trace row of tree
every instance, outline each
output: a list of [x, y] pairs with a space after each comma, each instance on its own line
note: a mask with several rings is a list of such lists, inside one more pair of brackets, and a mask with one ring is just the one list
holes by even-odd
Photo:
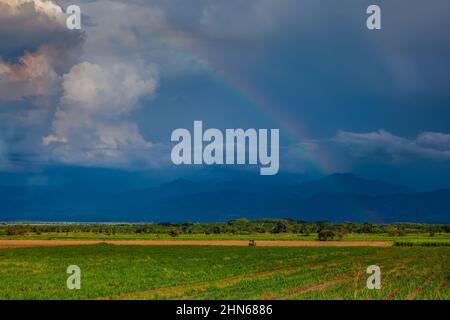
[[306, 235], [317, 234], [325, 230], [329, 231], [337, 237], [341, 237], [349, 233], [357, 233], [388, 234], [394, 236], [400, 236], [413, 233], [427, 233], [431, 235], [450, 232], [450, 225], [446, 224], [437, 225], [410, 223], [376, 224], [366, 222], [361, 224], [349, 222], [335, 223], [326, 221], [316, 222], [295, 221], [288, 219], [264, 219], [250, 220], [243, 218], [219, 223], [195, 223], [189, 222], [181, 224], [167, 223], [125, 224], [70, 224], [66, 223], [56, 224], [0, 224], [0, 234], [12, 236], [32, 233], [36, 234], [47, 233], [92, 233], [112, 235], [119, 234], [169, 234], [173, 236], [181, 234], [241, 234], [272, 233], [276, 234], [285, 233], [301, 234]]

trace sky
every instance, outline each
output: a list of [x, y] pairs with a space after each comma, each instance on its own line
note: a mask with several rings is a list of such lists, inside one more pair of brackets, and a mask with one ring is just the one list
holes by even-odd
[[[202, 120], [206, 128], [280, 128], [280, 172], [306, 177], [321, 176], [335, 172], [352, 172], [366, 177], [406, 184], [422, 189], [450, 188], [450, 3], [446, 0], [370, 0], [252, 0], [213, 1], [209, 0], [84, 0], [78, 1], [0, 0], [0, 176], [2, 185], [29, 183], [45, 184], [48, 168], [64, 175], [73, 168], [119, 171], [152, 179], [163, 176], [171, 179], [185, 175], [187, 169], [174, 166], [170, 160], [171, 132], [178, 128], [192, 128], [194, 120]], [[72, 4], [80, 6], [82, 14], [82, 30], [67, 30], [65, 9]], [[382, 30], [368, 30], [366, 8], [373, 3], [381, 7]], [[207, 174], [210, 168], [194, 168]], [[237, 175], [248, 168], [236, 168]]]

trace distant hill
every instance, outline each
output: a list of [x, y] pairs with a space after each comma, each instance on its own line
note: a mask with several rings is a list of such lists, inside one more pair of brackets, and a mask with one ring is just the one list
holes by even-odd
[[306, 197], [320, 194], [331, 193], [356, 193], [375, 196], [378, 195], [382, 195], [402, 193], [410, 193], [415, 191], [412, 188], [388, 183], [382, 181], [372, 180], [367, 180], [350, 173], [336, 173], [311, 182], [301, 184], [296, 187], [296, 192]]
[[256, 218], [265, 217], [315, 221], [319, 220], [363, 222], [368, 221], [381, 223], [401, 221], [410, 222], [450, 223], [450, 190], [445, 189], [429, 192], [419, 192], [407, 187], [374, 180], [367, 180], [351, 174], [333, 174], [320, 179], [305, 183], [296, 183], [289, 179], [280, 180], [267, 183], [259, 177], [247, 177], [236, 180], [218, 180], [210, 182], [198, 182], [185, 179], [178, 179], [157, 187], [133, 189], [124, 191], [120, 188], [107, 189], [48, 187], [0, 187], [0, 220], [59, 221], [166, 221], [181, 222], [189, 220], [194, 221], [221, 221], [241, 217]]

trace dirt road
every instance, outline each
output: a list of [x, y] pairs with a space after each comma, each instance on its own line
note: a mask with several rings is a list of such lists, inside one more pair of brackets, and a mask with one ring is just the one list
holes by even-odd
[[[115, 245], [166, 246], [178, 246], [182, 245], [189, 246], [248, 246], [250, 242], [239, 240], [219, 240], [215, 241], [195, 240], [119, 240], [115, 241], [89, 240], [4, 240], [0, 240], [0, 248], [14, 248], [37, 247], [50, 247], [65, 246], [82, 245], [107, 244]], [[363, 246], [372, 247], [386, 247], [391, 245], [392, 243], [388, 241], [333, 241], [329, 242], [313, 241], [272, 241], [262, 240], [256, 242], [256, 246], [261, 247], [359, 247]]]

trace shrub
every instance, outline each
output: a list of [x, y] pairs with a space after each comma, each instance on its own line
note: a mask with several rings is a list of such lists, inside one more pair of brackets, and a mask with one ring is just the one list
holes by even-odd
[[343, 240], [343, 239], [347, 234], [347, 232], [345, 230], [341, 229], [342, 230], [338, 230], [336, 233], [336, 237], [337, 236], [339, 240]]
[[177, 231], [173, 230], [169, 232], [169, 235], [172, 237], [178, 237], [178, 235], [179, 235]]
[[285, 221], [279, 220], [276, 225], [272, 230], [273, 235], [274, 234], [283, 233], [287, 232], [287, 225]]
[[318, 234], [318, 240], [321, 241], [326, 241], [331, 240], [335, 237], [335, 233], [331, 230], [323, 229], [325, 230], [321, 230]]
[[25, 226], [17, 225], [7, 225], [5, 229], [5, 233], [6, 235], [11, 236], [24, 235], [27, 231], [26, 227]]

